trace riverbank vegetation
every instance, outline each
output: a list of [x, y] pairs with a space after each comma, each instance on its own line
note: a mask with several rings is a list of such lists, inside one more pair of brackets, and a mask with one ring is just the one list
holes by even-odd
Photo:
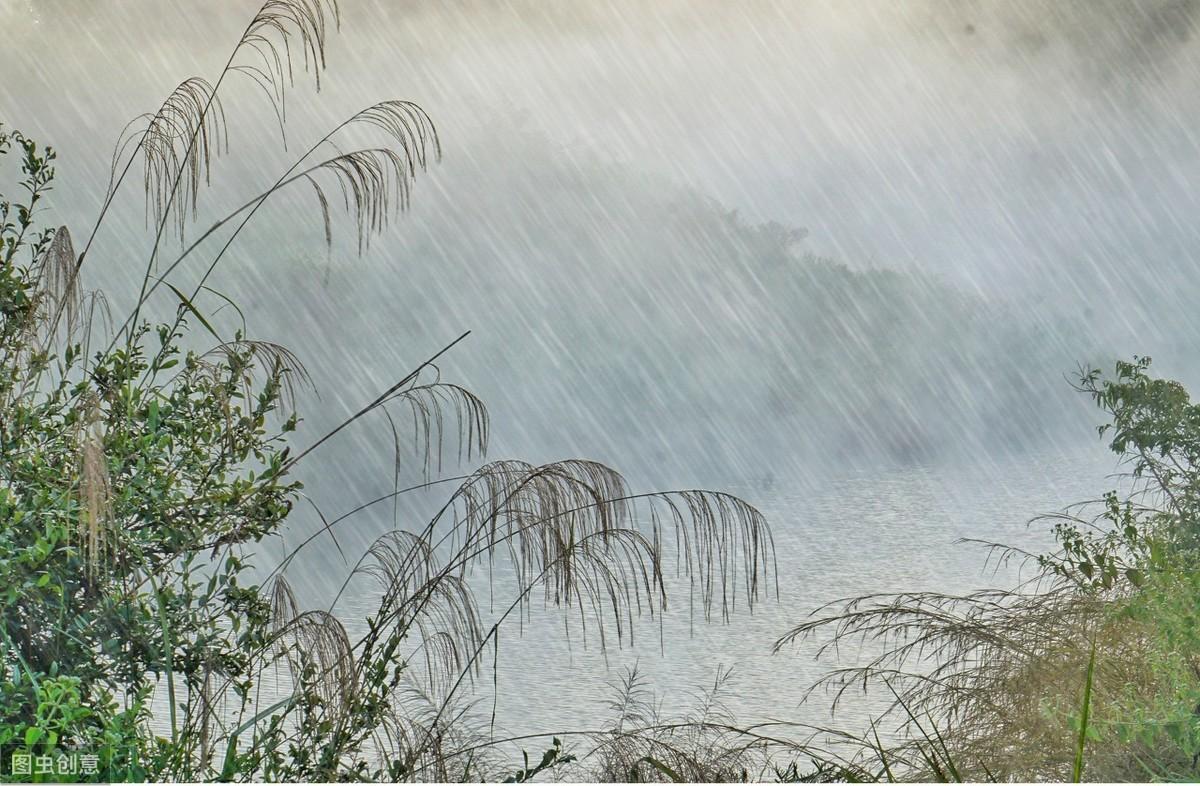
[[1087, 369], [1080, 376], [1079, 391], [1091, 397], [1108, 420], [1098, 431], [1129, 469], [1119, 490], [1050, 518], [1061, 550], [1051, 554], [1032, 554], [1004, 544], [987, 544], [997, 558], [1023, 560], [1036, 568], [1036, 578], [1017, 588], [954, 596], [915, 592], [860, 598], [821, 611], [780, 639], [779, 649], [818, 631], [829, 633], [827, 648], [867, 641], [875, 654], [866, 661], [835, 670], [826, 679], [836, 692], [865, 688], [893, 698], [891, 711], [870, 730], [840, 736], [849, 754], [834, 756], [841, 776], [869, 779], [988, 780], [1194, 780], [1200, 760], [1200, 662], [1196, 655], [1200, 568], [1196, 521], [1200, 489], [1200, 409], [1178, 382], [1151, 377], [1147, 357], [1118, 363], [1110, 375]]
[[[637, 617], [665, 611], [669, 570], [687, 577], [695, 615], [722, 621], [778, 592], [771, 532], [757, 509], [728, 494], [694, 489], [634, 494], [618, 471], [579, 458], [540, 465], [497, 459], [446, 477], [442, 459], [474, 462], [486, 453], [492, 425], [483, 400], [442, 377], [436, 362], [463, 339], [421, 350], [427, 358], [313, 442], [296, 445], [297, 395], [310, 381], [293, 349], [251, 338], [247, 317], [212, 282], [226, 251], [264, 203], [287, 189], [311, 188], [321, 230], [330, 239], [341, 206], [361, 247], [408, 206], [419, 176], [442, 152], [433, 120], [415, 103], [383, 100], [340, 123], [255, 198], [191, 239], [191, 217], [217, 157], [229, 153], [221, 88], [228, 79], [251, 79], [284, 124], [284, 97], [298, 72], [320, 77], [327, 39], [340, 22], [333, 0], [269, 0], [254, 17], [216, 80], [188, 79], [121, 137], [96, 223], [85, 235], [43, 223], [55, 183], [55, 151], [11, 128], [0, 127], [0, 162], [17, 175], [0, 202], [0, 656], [0, 748], [5, 778], [40, 780], [517, 780], [567, 778], [610, 780], [1123, 780], [1194, 778], [1200, 755], [1200, 664], [1196, 628], [1200, 583], [1200, 411], [1180, 384], [1151, 377], [1148, 359], [1118, 363], [1110, 376], [1085, 368], [1077, 384], [1108, 419], [1100, 433], [1130, 467], [1120, 489], [1052, 520], [1061, 550], [1045, 555], [991, 543], [995, 558], [1026, 561], [1038, 576], [1020, 587], [955, 597], [918, 592], [860, 598], [823, 610], [779, 638], [780, 657], [815, 635], [827, 649], [862, 641], [867, 660], [839, 665], [825, 681], [835, 692], [864, 689], [888, 698], [892, 708], [866, 729], [834, 729], [787, 722], [745, 724], [725, 708], [723, 674], [692, 702], [657, 696], [635, 671], [613, 686], [609, 715], [592, 728], [504, 741], [470, 709], [470, 686], [494, 673], [502, 627], [540, 597], [602, 646], [626, 642]], [[362, 511], [444, 483], [453, 489], [435, 517], [382, 535], [362, 554], [350, 553], [342, 594], [372, 582], [373, 609], [359, 627], [298, 601], [289, 567], [305, 548], [343, 549], [338, 537]], [[305, 497], [297, 474], [345, 431], [371, 422], [417, 447], [423, 481], [329, 516]], [[89, 268], [106, 254], [95, 238], [112, 204], [128, 192], [139, 166], [152, 243], [136, 293], [109, 295], [83, 287]], [[315, 510], [322, 526], [273, 566], [256, 565], [253, 548], [284, 533], [301, 508]], [[501, 564], [517, 579], [496, 620], [486, 622], [472, 577]], [[35, 760], [74, 752], [96, 757], [89, 773], [13, 774], [13, 753]], [[866, 279], [825, 263], [809, 267], [814, 276], [865, 286]], [[351, 148], [340, 135], [348, 129], [376, 135], [376, 142]], [[897, 314], [858, 315], [887, 333]], [[202, 273], [185, 290], [181, 273], [198, 265]], [[515, 759], [513, 745], [535, 749], [533, 758]]]
[[[372, 417], [395, 426], [401, 413], [413, 417], [413, 435], [426, 472], [442, 466], [443, 448], [469, 462], [486, 451], [491, 426], [484, 404], [466, 389], [442, 380], [435, 363], [456, 339], [303, 450], [293, 445], [296, 392], [309, 381], [301, 360], [286, 347], [252, 339], [235, 305], [233, 323], [217, 320], [207, 303], [232, 304], [209, 280], [238, 234], [267, 200], [287, 188], [311, 187], [329, 239], [334, 204], [347, 211], [360, 247], [407, 206], [416, 177], [441, 154], [434, 123], [417, 104], [381, 101], [339, 124], [251, 201], [187, 242], [188, 224], [216, 156], [228, 153], [222, 84], [239, 77], [255, 82], [283, 125], [285, 92], [301, 69], [320, 79], [327, 38], [340, 22], [335, 2], [271, 0], [253, 17], [217, 80], [188, 79], [156, 111], [134, 122], [119, 141], [100, 215], [78, 252], [69, 228], [41, 226], [54, 183], [55, 152], [13, 129], [2, 129], [0, 148], [19, 170], [14, 197], [0, 206], [0, 413], [0, 565], [4, 578], [0, 747], [36, 761], [74, 751], [93, 757], [89, 779], [208, 780], [477, 779], [502, 773], [485, 755], [448, 752], [462, 743], [459, 704], [497, 643], [502, 624], [538, 597], [565, 610], [600, 643], [625, 641], [635, 617], [663, 611], [667, 569], [690, 577], [696, 614], [723, 618], [771, 593], [774, 571], [771, 536], [759, 512], [735, 497], [699, 489], [633, 495], [618, 472], [586, 459], [534, 465], [514, 460], [491, 461], [458, 478], [441, 511], [427, 523], [386, 533], [355, 559], [346, 580], [376, 580], [378, 604], [359, 632], [324, 609], [301, 609], [289, 582], [290, 558], [314, 542], [340, 550], [336, 529], [350, 526], [355, 513], [405, 493], [404, 488], [324, 522], [320, 533], [295, 547], [264, 581], [255, 580], [250, 549], [281, 532], [304, 498], [294, 470], [344, 430]], [[126, 191], [139, 164], [153, 243], [137, 295], [123, 316], [80, 284], [105, 251], [93, 243], [111, 205]], [[499, 561], [516, 574], [516, 590], [497, 620], [485, 626], [469, 575]], [[175, 283], [183, 262], [201, 258], [204, 272], [186, 291]], [[375, 145], [349, 149], [339, 135], [350, 129], [375, 133]], [[513, 775], [523, 780], [565, 759], [556, 745], [542, 761]], [[176, 308], [166, 321], [148, 320], [152, 297], [168, 298]], [[60, 771], [34, 777], [61, 781]]]

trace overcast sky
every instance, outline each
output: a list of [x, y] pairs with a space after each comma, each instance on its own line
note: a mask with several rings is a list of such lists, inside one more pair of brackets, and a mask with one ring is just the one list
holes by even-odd
[[[462, 370], [506, 419], [563, 400], [567, 416], [532, 423], [542, 434], [516, 446], [565, 444], [618, 457], [641, 450], [626, 413], [680, 408], [605, 386], [604, 375], [643, 334], [668, 335], [672, 324], [707, 318], [712, 331], [679, 352], [770, 331], [745, 310], [729, 318], [720, 287], [671, 311], [659, 296], [636, 297], [657, 257], [654, 242], [667, 206], [685, 186], [752, 221], [771, 220], [808, 231], [799, 248], [851, 265], [925, 270], [990, 299], [1012, 297], [1025, 308], [1012, 321], [1026, 324], [1057, 310], [1083, 311], [1120, 353], [1158, 351], [1145, 324], [1178, 338], [1195, 319], [1200, 167], [1196, 141], [1197, 3], [1183, 0], [878, 1], [536, 0], [429, 2], [342, 1], [342, 32], [331, 38], [320, 96], [300, 74], [288, 102], [290, 151], [285, 153], [249, 80], [230, 81], [224, 97], [234, 152], [214, 165], [215, 193], [201, 196], [201, 224], [271, 183], [297, 150], [363, 106], [388, 97], [417, 101], [437, 122], [447, 159], [417, 183], [414, 210], [361, 262], [321, 273], [329, 297], [315, 296], [314, 271], [295, 260], [321, 256], [311, 196], [266, 210], [217, 279], [258, 316], [254, 328], [287, 342], [349, 392], [334, 390], [323, 406], [346, 412], [405, 367], [468, 327], [476, 330]], [[258, 3], [143, 0], [0, 0], [0, 117], [60, 149], [59, 219], [83, 235], [102, 196], [112, 144], [129, 118], [155, 108], [176, 84], [195, 73], [214, 80]], [[102, 282], [137, 282], [147, 247], [137, 185], [131, 181], [88, 270]], [[670, 351], [645, 388], [691, 386], [677, 395], [692, 402], [724, 387], [692, 363], [685, 383]], [[713, 410], [689, 416], [697, 444], [754, 444]], [[590, 239], [586, 258], [567, 260], [544, 252], [573, 232]], [[764, 360], [717, 357], [710, 373], [757, 372]], [[443, 257], [465, 236], [473, 239], [466, 264]], [[729, 260], [730, 275], [752, 282], [756, 271]], [[593, 184], [596, 204], [567, 202]], [[721, 265], [714, 246], [696, 270]], [[513, 347], [534, 348], [516, 366]], [[472, 281], [471, 269], [504, 273]], [[852, 411], [814, 414], [852, 420]], [[613, 324], [629, 330], [614, 345]], [[1190, 355], [1173, 368], [1198, 366]]]
[[[1197, 210], [1191, 182], [1198, 169], [1194, 133], [1195, 3], [1183, 1], [839, 2], [753, 0], [739, 3], [612, 0], [402, 3], [343, 0], [343, 32], [331, 43], [325, 94], [311, 112], [294, 100], [295, 116], [327, 124], [380, 97], [418, 100], [438, 120], [450, 155], [488, 157], [486, 137], [477, 126], [499, 113], [518, 118], [559, 144], [584, 146], [632, 166], [696, 185], [732, 208], [809, 229], [811, 248], [859, 264], [906, 264], [1007, 282], [1070, 255], [1108, 262], [1148, 244], [1177, 254]], [[6, 119], [38, 132], [73, 157], [94, 160], [132, 115], [153, 108], [169, 88], [194, 72], [214, 76], [257, 3], [141, 0], [2, 0], [0, 17], [5, 33], [0, 109]]]

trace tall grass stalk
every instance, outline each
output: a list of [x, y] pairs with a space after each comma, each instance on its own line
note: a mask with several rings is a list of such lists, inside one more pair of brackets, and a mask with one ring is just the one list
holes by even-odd
[[[331, 247], [330, 187], [339, 189], [361, 250], [407, 208], [415, 179], [442, 151], [433, 122], [418, 105], [397, 99], [375, 103], [332, 128], [253, 199], [186, 244], [198, 198], [229, 151], [224, 89], [237, 77], [259, 86], [284, 129], [294, 66], [320, 80], [328, 37], [341, 24], [337, 0], [265, 0], [215, 79], [185, 79], [161, 105], [121, 132], [96, 224], [76, 257], [67, 228], [39, 231], [36, 223], [53, 177], [54, 152], [0, 126], [0, 152], [19, 151], [27, 202], [0, 209], [0, 585], [24, 588], [1, 596], [5, 664], [22, 682], [0, 698], [0, 746], [14, 743], [7, 730], [30, 725], [29, 753], [50, 756], [58, 745], [107, 741], [103, 772], [155, 779], [391, 780], [494, 776], [514, 769], [494, 759], [491, 725], [473, 726], [469, 699], [485, 650], [508, 620], [528, 610], [537, 594], [597, 635], [601, 647], [632, 642], [636, 617], [665, 611], [669, 552], [690, 585], [697, 614], [727, 622], [739, 604], [752, 607], [778, 589], [773, 540], [761, 513], [736, 496], [694, 488], [634, 494], [622, 474], [597, 462], [573, 458], [537, 465], [514, 460], [484, 462], [491, 426], [485, 404], [466, 389], [443, 380], [435, 362], [465, 339], [466, 332], [297, 453], [290, 442], [299, 421], [297, 397], [312, 381], [297, 355], [279, 344], [248, 338], [245, 313], [231, 326], [217, 313], [231, 302], [206, 283], [264, 202], [296, 184], [315, 189], [326, 244]], [[255, 547], [297, 521], [301, 487], [294, 470], [334, 436], [373, 417], [384, 418], [399, 448], [398, 412], [412, 414], [423, 483], [402, 488], [397, 468], [391, 493], [329, 518], [312, 502], [320, 526], [258, 583], [251, 562]], [[737, 774], [759, 745], [786, 745], [714, 717], [708, 708], [695, 717], [595, 740], [625, 778], [631, 761], [658, 762], [653, 772], [691, 778]], [[426, 520], [376, 536], [326, 608], [302, 609], [287, 577], [307, 544], [353, 526], [380, 502], [450, 483], [446, 504]], [[102, 295], [82, 289], [83, 276], [106, 254], [100, 230], [137, 160], [144, 166], [143, 193], [154, 239], [135, 298], [123, 322], [97, 317]], [[512, 603], [494, 624], [485, 627], [470, 575], [506, 561], [517, 577]], [[361, 635], [354, 637], [334, 611], [343, 591], [374, 580], [377, 601]], [[182, 261], [202, 255], [225, 226], [232, 226], [192, 286], [177, 280]], [[552, 754], [518, 772], [522, 779], [574, 764], [556, 743]], [[158, 736], [150, 703], [162, 680], [166, 684], [169, 739]], [[71, 717], [50, 722], [35, 709], [62, 696], [75, 696]], [[170, 293], [174, 313], [159, 323], [147, 321], [149, 297]], [[455, 446], [467, 471], [441, 478], [443, 454]], [[354, 150], [343, 146], [348, 128], [374, 133], [379, 141]], [[159, 273], [169, 229], [179, 236], [182, 252]], [[274, 675], [284, 699], [263, 696], [263, 683]], [[85, 479], [64, 471], [84, 460]]]
[[1083, 774], [1085, 749], [1089, 726], [1088, 726], [1091, 707], [1092, 690], [1096, 653], [1096, 642], [1093, 640], [1087, 665], [1085, 681], [1079, 720], [1079, 731], [1072, 772], [1072, 783], [1081, 783]]

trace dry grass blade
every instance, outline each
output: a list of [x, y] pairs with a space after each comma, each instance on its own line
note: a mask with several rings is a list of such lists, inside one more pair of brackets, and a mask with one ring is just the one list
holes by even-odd
[[87, 419], [80, 424], [79, 494], [80, 498], [79, 527], [82, 551], [89, 576], [95, 576], [103, 564], [109, 543], [112, 526], [112, 490], [107, 459], [104, 450], [100, 423], [102, 418], [98, 401], [93, 395], [87, 406]]
[[[546, 603], [578, 614], [586, 638], [588, 625], [596, 623], [601, 649], [608, 645], [607, 625], [613, 625], [617, 642], [633, 642], [634, 618], [666, 606], [662, 545], [665, 537], [676, 536], [679, 569], [699, 586], [706, 617], [720, 604], [724, 615], [733, 608], [741, 585], [747, 602], [753, 605], [774, 568], [773, 545], [760, 514], [747, 504], [728, 495], [697, 491], [631, 495], [621, 474], [592, 461], [570, 460], [536, 466], [515, 460], [487, 463], [465, 480], [421, 534], [398, 529], [377, 539], [352, 574], [366, 574], [378, 581], [384, 592], [369, 632], [354, 648], [366, 657], [381, 642], [412, 636], [427, 651], [428, 694], [440, 697], [441, 707], [415, 746], [422, 751], [446, 730], [444, 711], [454, 700], [459, 687], [480, 669], [484, 647], [497, 636], [502, 623], [527, 605], [540, 586]], [[484, 634], [469, 574], [475, 565], [491, 566], [499, 553], [506, 556], [518, 589], [513, 602], [499, 614], [496, 623]], [[718, 704], [705, 702], [700, 723], [707, 725], [721, 713]], [[635, 502], [651, 506], [645, 517], [639, 516]], [[447, 678], [450, 668], [458, 672], [452, 683]]]
[[330, 20], [335, 30], [340, 24], [340, 11], [336, 0], [267, 0], [249, 24], [239, 43], [238, 49], [255, 53], [255, 64], [238, 67], [269, 89], [279, 103], [281, 112], [285, 86], [294, 84], [293, 40], [297, 41], [304, 71], [312, 73], [318, 90], [320, 89], [320, 75], [326, 64], [325, 59]]
[[301, 686], [306, 674], [315, 675], [314, 687], [323, 703], [336, 714], [351, 706], [356, 687], [354, 654], [349, 638], [340, 620], [327, 612], [318, 610], [300, 611], [292, 589], [283, 576], [276, 576], [265, 591], [271, 605], [272, 630], [276, 638], [276, 654], [290, 665], [293, 682]]
[[[431, 533], [443, 519], [450, 523], [440, 542], [449, 542], [464, 566], [494, 559], [498, 549], [507, 554], [519, 587], [541, 584], [547, 604], [579, 608], [582, 618], [587, 607], [596, 613], [605, 608], [617, 624], [618, 641], [632, 631], [632, 618], [644, 612], [653, 613], [666, 602], [663, 571], [664, 539], [674, 537], [677, 569], [691, 579], [706, 620], [719, 605], [723, 619], [735, 608], [739, 587], [751, 608], [763, 592], [763, 584], [775, 571], [773, 542], [762, 514], [744, 502], [726, 494], [694, 490], [666, 493], [631, 495], [624, 477], [597, 461], [568, 460], [537, 466], [517, 461], [493, 462], [479, 469], [457, 489], [443, 513], [429, 525]], [[638, 502], [648, 506], [644, 516], [637, 507]]]
[[70, 234], [66, 226], [59, 226], [38, 264], [37, 271], [41, 291], [46, 299], [46, 306], [51, 310], [47, 314], [49, 327], [46, 342], [51, 340], [61, 318], [65, 318], [67, 334], [74, 334], [83, 308], [83, 299], [78, 283], [76, 257]]
[[[379, 621], [396, 623], [419, 635], [423, 645], [437, 647], [449, 646], [454, 656], [455, 675], [466, 662], [460, 654], [475, 650], [484, 639], [482, 622], [473, 593], [462, 576], [446, 571], [437, 561], [435, 553], [419, 535], [403, 531], [392, 531], [378, 538], [368, 550], [366, 561], [360, 570], [378, 581], [385, 594]], [[439, 637], [447, 637], [450, 643], [428, 644]]]
[[655, 543], [661, 542], [664, 522], [669, 521], [676, 543], [677, 562], [692, 580], [693, 602], [698, 592], [705, 619], [710, 619], [715, 608], [719, 605], [722, 621], [727, 621], [737, 602], [739, 586], [743, 588], [745, 602], [751, 610], [764, 591], [763, 582], [775, 577], [775, 593], [778, 597], [778, 575], [773, 538], [766, 520], [758, 510], [741, 499], [725, 493], [700, 490], [686, 491], [650, 495], [650, 515]]
[[[312, 71], [319, 90], [331, 20], [335, 29], [341, 22], [336, 0], [266, 0], [247, 27], [215, 85], [200, 77], [189, 78], [175, 88], [156, 112], [136, 119], [122, 132], [114, 151], [103, 216], [125, 174], [117, 175], [131, 145], [137, 143], [124, 168], [128, 169], [139, 149], [143, 153], [147, 220], [164, 229], [169, 221], [182, 241], [189, 216], [195, 218], [200, 187], [209, 183], [212, 159], [228, 148], [227, 120], [218, 92], [227, 73], [237, 73], [250, 77], [265, 93], [278, 117], [282, 133], [284, 125], [286, 88], [294, 83], [294, 51], [301, 55], [305, 72]], [[146, 122], [145, 130], [137, 131], [140, 121]]]
[[113, 322], [111, 308], [107, 298], [101, 290], [91, 290], [82, 296], [82, 305], [81, 310], [87, 314], [82, 326], [84, 340], [83, 357], [91, 357], [91, 352], [93, 332], [99, 318], [99, 324], [104, 328], [104, 332], [110, 336], [113, 332]]
[[487, 744], [492, 736], [486, 722], [475, 713], [474, 703], [461, 700], [447, 700], [414, 687], [404, 691], [398, 696], [394, 710], [386, 719], [376, 740], [384, 759], [400, 764], [396, 775], [413, 782], [475, 782], [500, 769], [502, 758]]
[[224, 110], [212, 84], [200, 77], [192, 77], [177, 86], [154, 115], [146, 116], [147, 124], [140, 145], [143, 154], [147, 220], [153, 219], [155, 225], [164, 225], [168, 217], [182, 240], [189, 215], [195, 216], [200, 185], [209, 183], [212, 158], [228, 147], [227, 127]]
[[[407, 676], [422, 692], [437, 701], [443, 699], [449, 695], [454, 677], [461, 672], [466, 661], [466, 655], [456, 637], [445, 631], [438, 631], [432, 633], [422, 641], [418, 649], [408, 659], [410, 670]], [[421, 674], [411, 667], [421, 663]]]
[[[1104, 627], [1115, 650], [1130, 645], [1129, 637], [1117, 630], [1121, 625], [1104, 617], [1104, 602], [1057, 585], [1040, 592], [990, 590], [959, 596], [930, 593], [909, 593], [855, 598], [817, 610], [811, 620], [794, 628], [775, 644], [778, 650], [801, 638], [821, 638], [817, 657], [847, 647], [864, 654], [862, 662], [830, 671], [813, 687], [833, 690], [835, 707], [853, 686], [894, 698], [887, 713], [899, 721], [901, 742], [885, 751], [893, 766], [900, 762], [912, 772], [929, 774], [928, 751], [918, 747], [927, 740], [915, 719], [945, 732], [941, 755], [961, 769], [964, 778], [1009, 777], [1024, 780], [1068, 777], [1073, 743], [1065, 725], [1046, 711], [1064, 685], [1076, 685], [1079, 663], [1087, 661], [1087, 643], [1096, 629]], [[881, 754], [874, 746], [864, 746], [859, 752], [869, 760]], [[859, 758], [853, 764], [863, 767], [868, 761]]]
[[342, 194], [344, 209], [355, 217], [359, 253], [369, 244], [370, 234], [382, 231], [386, 226], [390, 214], [405, 211], [409, 206], [412, 185], [418, 173], [426, 170], [431, 159], [440, 160], [442, 151], [436, 128], [427, 113], [415, 103], [399, 100], [388, 100], [372, 105], [354, 115], [323, 140], [322, 144], [332, 144], [330, 138], [340, 130], [353, 125], [364, 125], [379, 130], [396, 149], [376, 148], [345, 152], [305, 170], [294, 179], [303, 178], [312, 188], [317, 199], [327, 247], [333, 244], [329, 200], [317, 176], [322, 173], [332, 174]]
[[[589, 534], [616, 534], [620, 523], [628, 517], [627, 484], [620, 474], [596, 462], [573, 460], [537, 466], [517, 461], [500, 461], [483, 466], [457, 490], [451, 502], [457, 512], [451, 535], [478, 557], [491, 559], [498, 548], [507, 550], [519, 585], [524, 587], [542, 572], [549, 571], [543, 584], [547, 601], [570, 606], [584, 574], [577, 569], [585, 554], [575, 549]], [[634, 585], [649, 588], [655, 576]]]
[[436, 129], [429, 115], [418, 104], [401, 100], [388, 100], [372, 105], [354, 115], [346, 124], [364, 124], [380, 130], [403, 151], [411, 176], [428, 166], [431, 151], [435, 161], [441, 159], [442, 151]]
[[[747, 602], [754, 603], [763, 577], [773, 570], [773, 551], [758, 512], [728, 496], [695, 491], [631, 496], [621, 475], [594, 461], [564, 461], [538, 466], [505, 460], [484, 466], [463, 483], [423, 534], [394, 532], [376, 541], [371, 550], [372, 561], [358, 570], [375, 576], [386, 587], [380, 620], [414, 620], [428, 603], [440, 608], [441, 621], [422, 633], [451, 632], [466, 651], [474, 645], [467, 667], [477, 667], [484, 643], [498, 632], [496, 627], [482, 639], [465, 621], [473, 618], [474, 601], [460, 576], [473, 565], [493, 562], [498, 551], [507, 555], [520, 594], [500, 618], [501, 622], [520, 607], [527, 606], [533, 591], [541, 586], [546, 604], [577, 611], [586, 636], [589, 619], [597, 623], [600, 648], [607, 646], [606, 619], [614, 625], [617, 641], [633, 641], [633, 619], [644, 613], [654, 614], [667, 601], [662, 567], [663, 511], [656, 512], [643, 522], [638, 520], [631, 502], [638, 498], [666, 507], [679, 539], [680, 568], [703, 588], [722, 587], [726, 613], [734, 603], [733, 581], [744, 571]], [[442, 520], [449, 524], [437, 541], [432, 539]], [[449, 557], [438, 558], [448, 545]], [[706, 616], [713, 606], [704, 600]]]
[[287, 635], [291, 636], [294, 646], [290, 651], [295, 659], [293, 673], [297, 675], [303, 673], [305, 666], [311, 665], [319, 677], [317, 685], [324, 703], [336, 712], [350, 706], [356, 686], [354, 657], [350, 640], [341, 622], [334, 616], [322, 610], [310, 610], [301, 613], [290, 623]]
[[289, 470], [308, 455], [342, 431], [381, 405], [395, 394], [413, 383], [424, 370], [434, 364], [439, 357], [455, 346], [469, 335], [471, 331], [467, 331], [440, 350], [399, 381], [395, 383], [374, 400], [340, 423], [290, 460], [285, 467], [285, 471]]
[[256, 381], [255, 371], [260, 367], [266, 370], [267, 378], [279, 380], [282, 402], [288, 410], [295, 411], [297, 387], [315, 389], [311, 377], [300, 359], [289, 349], [276, 343], [262, 340], [238, 339], [221, 343], [206, 352], [200, 358], [201, 362], [211, 364], [214, 359], [219, 359], [242, 384], [247, 398]]
[[452, 409], [456, 428], [457, 462], [471, 461], [475, 455], [486, 455], [489, 432], [489, 417], [484, 403], [472, 393], [459, 385], [438, 382], [413, 386], [397, 392], [385, 401], [383, 406], [395, 402], [408, 404], [411, 411], [415, 444], [418, 456], [422, 458], [423, 476], [428, 479], [433, 471], [441, 473], [443, 466], [443, 456], [448, 430], [445, 421], [447, 409]]
[[388, 225], [390, 219], [408, 208], [411, 190], [415, 175], [413, 160], [407, 152], [403, 153], [387, 148], [369, 148], [339, 154], [307, 170], [303, 176], [316, 192], [328, 240], [329, 236], [328, 198], [317, 176], [323, 174], [329, 176], [339, 188], [344, 209], [352, 216], [356, 224], [358, 251], [360, 255], [369, 245], [371, 235], [381, 233]]
[[266, 589], [265, 593], [270, 602], [271, 614], [272, 632], [277, 635], [283, 632], [300, 613], [299, 605], [290, 584], [283, 575], [278, 575], [272, 579]]
[[705, 782], [746, 780], [752, 772], [765, 772], [770, 761], [769, 749], [780, 747], [792, 751], [801, 747], [783, 739], [768, 740], [747, 729], [738, 729], [720, 700], [730, 674], [719, 667], [712, 687], [696, 697], [696, 705], [680, 717], [664, 718], [659, 709], [661, 701], [635, 666], [627, 670], [617, 683], [610, 684], [608, 732], [588, 735], [593, 747], [581, 755], [573, 773], [581, 780], [609, 782], [614, 781]]

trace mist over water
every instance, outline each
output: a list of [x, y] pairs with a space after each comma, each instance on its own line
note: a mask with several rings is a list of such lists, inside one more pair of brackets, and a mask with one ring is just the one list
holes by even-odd
[[[955, 591], [992, 582], [978, 552], [953, 544], [960, 536], [1049, 546], [1047, 533], [1023, 528], [1027, 518], [1104, 491], [1111, 466], [1095, 437], [1096, 413], [1068, 384], [1075, 367], [1143, 353], [1161, 374], [1198, 381], [1197, 236], [1197, 2], [913, 2], [889, 8], [870, 2], [504, 2], [399, 3], [345, 0], [319, 95], [300, 84], [288, 99], [288, 150], [247, 83], [229, 91], [230, 154], [216, 160], [192, 235], [269, 185], [310, 142], [361, 107], [386, 97], [416, 100], [436, 121], [446, 158], [418, 179], [410, 210], [359, 257], [352, 225], [335, 217], [329, 251], [315, 197], [301, 187], [275, 198], [231, 249], [212, 282], [246, 313], [251, 335], [285, 343], [305, 360], [319, 392], [301, 399], [305, 445], [467, 329], [473, 335], [438, 363], [442, 376], [479, 394], [493, 415], [492, 458], [593, 458], [621, 469], [636, 489], [710, 487], [739, 494], [768, 514], [778, 544], [782, 602], [723, 626], [689, 628], [682, 602], [665, 629], [665, 660], [653, 634], [638, 658], [659, 685], [679, 689], [708, 682], [718, 660], [736, 667], [745, 698], [786, 682], [778, 707], [744, 700], [749, 715], [788, 714], [816, 673], [801, 656], [767, 656], [771, 641], [818, 603], [861, 592], [916, 588]], [[131, 1], [115, 5], [3, 0], [0, 119], [59, 149], [55, 220], [85, 238], [107, 183], [111, 147], [127, 120], [154, 107], [184, 77], [216, 74], [256, 4]], [[531, 620], [524, 643], [551, 663], [537, 681], [518, 668], [502, 676], [512, 731], [580, 721], [629, 655], [566, 647], [557, 616]], [[391, 431], [374, 420], [330, 443], [305, 476], [307, 495], [333, 516], [394, 487]], [[134, 185], [89, 254], [88, 285], [105, 287], [119, 316], [133, 303], [150, 245]], [[353, 555], [402, 516], [418, 522], [439, 504], [437, 496], [366, 512], [340, 538]], [[331, 597], [348, 569], [327, 546], [304, 560], [307, 601]], [[552, 707], [583, 675], [582, 700], [563, 715], [527, 719], [520, 705]], [[215, 242], [176, 275], [195, 282], [220, 244]], [[321, 524], [315, 513], [297, 510], [297, 540]], [[419, 480], [418, 461], [403, 453], [402, 483]], [[176, 306], [165, 292], [151, 307], [167, 314]], [[213, 319], [231, 328], [239, 319], [226, 308]], [[444, 473], [457, 473], [448, 443]]]

